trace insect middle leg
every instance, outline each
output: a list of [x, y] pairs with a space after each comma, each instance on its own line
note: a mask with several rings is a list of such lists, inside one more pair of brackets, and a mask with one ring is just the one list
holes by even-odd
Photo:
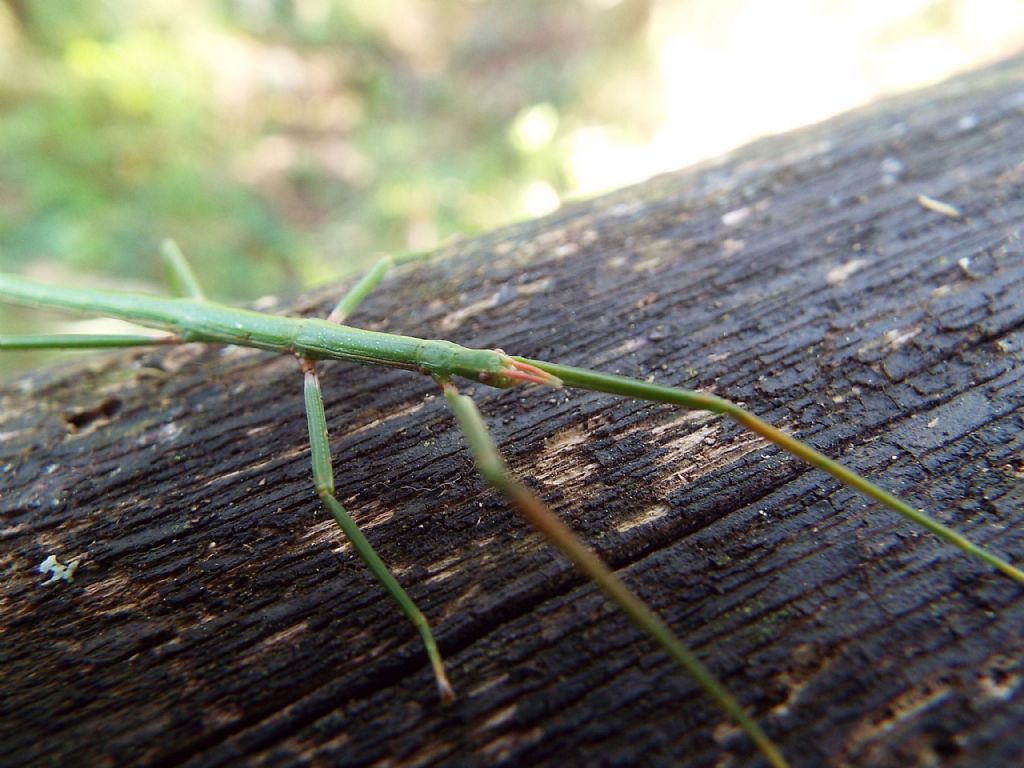
[[454, 692], [446, 676], [440, 654], [426, 619], [378, 555], [345, 508], [336, 498], [324, 407], [318, 379], [313, 362], [303, 359], [302, 366], [304, 377], [304, 396], [311, 448], [313, 476], [318, 495], [355, 549], [374, 575], [416, 628], [420, 635], [428, 655], [442, 701], [448, 702], [454, 699]]
[[[424, 616], [384, 563], [348, 512], [336, 497], [323, 400], [314, 361], [303, 357], [301, 364], [304, 377], [304, 395], [312, 458], [313, 477], [318, 495], [355, 549], [377, 579], [419, 632], [430, 662], [441, 700], [447, 702], [455, 699], [454, 691], [447, 678], [441, 656], [429, 625]], [[328, 319], [340, 323], [371, 293], [394, 263], [392, 257], [385, 257], [344, 296], [331, 312]]]

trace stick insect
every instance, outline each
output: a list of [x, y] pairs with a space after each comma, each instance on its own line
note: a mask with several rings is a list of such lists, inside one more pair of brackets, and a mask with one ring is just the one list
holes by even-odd
[[23, 305], [50, 307], [111, 316], [168, 332], [162, 335], [78, 335], [0, 336], [0, 349], [104, 348], [201, 343], [231, 344], [297, 355], [301, 372], [316, 492], [366, 565], [419, 633], [442, 703], [456, 697], [429, 623], [376, 552], [336, 496], [324, 405], [316, 368], [317, 360], [333, 359], [405, 369], [430, 376], [437, 382], [460, 428], [481, 475], [557, 549], [688, 674], [744, 732], [773, 767], [787, 764], [779, 748], [701, 661], [546, 505], [508, 470], [473, 400], [458, 391], [458, 377], [498, 388], [532, 385], [553, 388], [570, 387], [725, 415], [747, 429], [921, 527], [1024, 586], [1024, 572], [996, 554], [973, 543], [925, 513], [732, 402], [710, 394], [506, 354], [503, 350], [470, 349], [445, 340], [429, 340], [353, 328], [343, 323], [400, 259], [384, 258], [341, 299], [326, 319], [282, 317], [218, 304], [207, 300], [189, 264], [176, 246], [168, 241], [161, 250], [175, 296], [166, 298], [127, 293], [50, 286], [16, 276], [0, 274], [0, 299]]

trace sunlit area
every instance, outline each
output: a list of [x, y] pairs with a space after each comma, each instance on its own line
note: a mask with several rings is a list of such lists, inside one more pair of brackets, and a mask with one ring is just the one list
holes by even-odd
[[[82, 281], [155, 289], [161, 279], [156, 245], [168, 235], [178, 240], [213, 295], [243, 301], [266, 293], [287, 294], [360, 270], [382, 253], [432, 249], [450, 239], [552, 212], [569, 199], [590, 196], [713, 157], [766, 134], [790, 130], [890, 94], [927, 85], [1024, 47], [1024, 3], [1014, 0], [584, 0], [518, 2], [417, 0], [232, 0], [166, 3], [132, 1], [36, 3], [7, 0], [0, 9], [0, 268], [54, 281]], [[0, 320], [20, 331], [21, 318], [7, 312]]]

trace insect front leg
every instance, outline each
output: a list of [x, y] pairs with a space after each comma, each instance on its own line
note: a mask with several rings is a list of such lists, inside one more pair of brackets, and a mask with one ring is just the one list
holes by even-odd
[[740, 727], [775, 768], [785, 768], [787, 762], [775, 744], [714, 675], [652, 610], [638, 597], [535, 495], [509, 472], [473, 400], [460, 394], [451, 383], [442, 381], [442, 388], [482, 476], [511, 503], [522, 516], [573, 563], [578, 570], [597, 585], [613, 603], [666, 652]]

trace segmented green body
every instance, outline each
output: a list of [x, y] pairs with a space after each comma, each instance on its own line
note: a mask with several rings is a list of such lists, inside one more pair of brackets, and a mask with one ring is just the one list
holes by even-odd
[[[12, 302], [35, 306], [57, 307], [106, 315], [153, 328], [175, 332], [179, 341], [231, 344], [294, 354], [313, 359], [334, 359], [420, 371], [439, 378], [462, 376], [494, 386], [508, 386], [513, 383], [501, 375], [507, 371], [507, 357], [492, 350], [470, 349], [446, 340], [431, 340], [355, 328], [318, 318], [292, 318], [232, 307], [203, 299], [158, 297], [124, 292], [79, 289], [51, 286], [15, 276], [0, 274], [0, 295]], [[0, 348], [15, 348], [15, 344], [0, 337]]]

